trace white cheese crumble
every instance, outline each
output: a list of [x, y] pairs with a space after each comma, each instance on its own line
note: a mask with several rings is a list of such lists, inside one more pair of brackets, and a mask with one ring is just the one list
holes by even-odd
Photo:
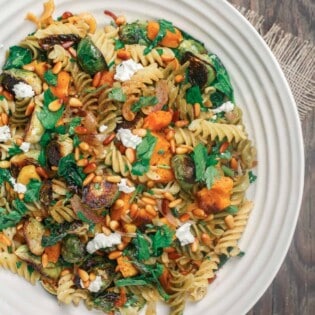
[[114, 79], [120, 81], [126, 81], [130, 80], [133, 75], [139, 70], [143, 68], [143, 66], [139, 63], [138, 63], [131, 59], [124, 61], [117, 66], [116, 68], [116, 72], [114, 76]]
[[27, 187], [23, 184], [19, 183], [15, 183], [13, 186], [15, 192], [23, 194], [26, 193], [27, 189]]
[[108, 128], [109, 127], [105, 125], [101, 125], [100, 127], [99, 125], [99, 132], [101, 133], [105, 132]]
[[118, 182], [118, 190], [127, 194], [129, 194], [133, 192], [134, 190], [135, 192], [135, 187], [128, 186], [127, 184], [127, 180], [128, 179], [122, 178], [120, 182], [119, 184]]
[[0, 129], [0, 142], [5, 142], [9, 140], [10, 138], [11, 140], [11, 134], [9, 126], [5, 125], [6, 126], [1, 126]]
[[131, 130], [129, 129], [120, 128], [117, 132], [117, 139], [120, 140], [125, 147], [130, 148], [136, 149], [136, 146], [140, 144], [142, 142], [142, 138], [136, 135], [132, 134]]
[[180, 241], [182, 247], [183, 246], [193, 243], [195, 239], [194, 235], [191, 233], [190, 229], [191, 223], [188, 222], [184, 224], [176, 230], [176, 236], [179, 241]]
[[28, 142], [22, 142], [22, 143], [19, 148], [24, 152], [25, 152], [25, 153], [29, 151], [30, 147], [30, 143]]
[[[94, 292], [94, 293], [98, 292], [101, 288], [102, 284], [102, 278], [100, 276], [96, 276], [95, 280], [94, 280], [89, 284], [88, 289], [90, 292]], [[84, 284], [82, 280], [80, 280], [80, 284], [82, 288], [85, 288]]]
[[222, 104], [222, 105], [217, 108], [212, 110], [213, 114], [214, 113], [227, 112], [225, 113], [232, 111], [234, 108], [234, 104], [229, 101]]
[[96, 234], [96, 235], [93, 240], [89, 241], [86, 248], [87, 248], [87, 251], [91, 254], [98, 250], [102, 248], [111, 247], [115, 245], [117, 245], [121, 243], [121, 235], [115, 232], [109, 235], [108, 236], [102, 233]]
[[13, 86], [13, 90], [16, 98], [23, 98], [32, 97], [36, 94], [35, 93], [32, 88], [33, 87], [23, 82], [19, 82]]

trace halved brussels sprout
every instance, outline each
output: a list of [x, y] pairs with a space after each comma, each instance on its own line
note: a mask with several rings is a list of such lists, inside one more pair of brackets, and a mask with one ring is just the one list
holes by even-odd
[[193, 160], [189, 155], [185, 154], [174, 155], [171, 161], [173, 170], [174, 170], [175, 176], [176, 179], [181, 187], [184, 191], [189, 192], [191, 189], [195, 181], [195, 166]]
[[61, 254], [63, 258], [66, 262], [73, 263], [77, 263], [81, 262], [84, 258], [85, 252], [85, 247], [84, 245], [81, 241], [79, 236], [75, 235], [68, 235], [62, 240]]
[[24, 225], [23, 230], [26, 241], [31, 252], [32, 253], [36, 255], [40, 255], [44, 252], [44, 248], [41, 244], [42, 238], [45, 232], [45, 229], [43, 225], [38, 221], [34, 218], [30, 218]]
[[77, 56], [78, 62], [82, 68], [85, 72], [91, 75], [93, 75], [98, 72], [101, 71], [108, 69], [108, 67], [104, 57], [101, 52], [95, 45], [89, 37], [86, 37], [80, 41], [77, 50]]
[[45, 50], [50, 50], [55, 44], [63, 45], [67, 44], [69, 46], [68, 47], [80, 41], [80, 37], [78, 35], [74, 34], [56, 34], [58, 35], [53, 35], [40, 39], [39, 42], [40, 47]]
[[188, 51], [194, 54], [202, 54], [207, 53], [207, 51], [203, 44], [200, 42], [193, 39], [184, 39], [180, 44], [178, 48], [180, 52], [181, 53], [183, 54]]
[[15, 95], [14, 88], [15, 85], [21, 82], [25, 83], [31, 86], [36, 95], [40, 94], [42, 91], [42, 84], [41, 80], [37, 74], [31, 71], [26, 70], [22, 69], [17, 69], [13, 68], [8, 70], [3, 71], [3, 72], [0, 77], [0, 82], [4, 87], [7, 90], [14, 95]]
[[188, 74], [188, 79], [191, 84], [199, 86], [201, 90], [202, 89], [207, 86], [208, 86], [214, 81], [216, 77], [216, 73], [212, 65], [208, 62], [200, 57], [196, 55], [195, 55], [189, 51], [186, 51], [182, 59], [182, 63], [189, 61]]
[[146, 23], [142, 23], [138, 21], [137, 22], [129, 23], [125, 24], [120, 27], [119, 34], [120, 40], [126, 44], [136, 44], [140, 42], [141, 41], [148, 41], [147, 36], [147, 30], [146, 32], [147, 25]]

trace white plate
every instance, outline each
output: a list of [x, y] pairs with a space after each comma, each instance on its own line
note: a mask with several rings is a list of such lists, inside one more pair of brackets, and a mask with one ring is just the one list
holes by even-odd
[[[237, 103], [243, 108], [247, 128], [258, 149], [257, 181], [250, 194], [256, 204], [241, 242], [241, 247], [246, 253], [242, 259], [236, 259], [227, 263], [219, 273], [215, 282], [210, 286], [207, 297], [198, 304], [188, 304], [185, 314], [239, 315], [244, 314], [251, 308], [271, 283], [282, 263], [289, 247], [297, 221], [303, 188], [304, 170], [303, 144], [297, 109], [287, 83], [279, 66], [263, 41], [247, 21], [231, 6], [223, 0], [162, 0], [158, 1], [154, 0], [56, 0], [56, 17], [65, 11], [79, 12], [86, 11], [92, 12], [100, 22], [109, 22], [109, 17], [103, 15], [103, 10], [107, 9], [119, 14], [125, 14], [129, 21], [138, 18], [166, 18], [205, 43], [208, 49], [215, 53], [220, 57], [230, 73], [235, 90]], [[58, 305], [56, 301], [39, 286], [33, 287], [22, 279], [5, 271], [0, 271], [0, 315], [27, 315], [42, 314], [49, 315], [74, 314], [90, 314], [83, 305], [78, 308]], [[26, 12], [42, 13], [42, 2], [37, 0], [0, 0], [0, 43], [5, 46], [0, 50], [2, 64], [5, 51], [34, 30], [34, 25], [24, 20]], [[159, 315], [168, 314], [166, 307], [161, 306], [158, 311]]]

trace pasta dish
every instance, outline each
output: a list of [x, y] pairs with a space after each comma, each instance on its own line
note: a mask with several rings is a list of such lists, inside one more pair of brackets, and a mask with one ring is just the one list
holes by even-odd
[[256, 177], [252, 171], [256, 164], [256, 151], [243, 124], [241, 108], [236, 104], [229, 74], [220, 59], [195, 38], [165, 19], [127, 21], [125, 17], [105, 10], [104, 20], [111, 20], [106, 24], [98, 24], [91, 13], [66, 12], [54, 18], [54, 1], [48, 0], [40, 17], [28, 13], [27, 18], [36, 24], [36, 29], [19, 43], [9, 48], [0, 76], [0, 266], [23, 277], [33, 284], [38, 282], [61, 303], [78, 305], [81, 301], [90, 309], [100, 310], [107, 314], [137, 314], [144, 307], [147, 315], [156, 314], [156, 305], [160, 300], [168, 304], [172, 315], [183, 314], [186, 301], [198, 301], [205, 297], [209, 283], [215, 280], [217, 272], [229, 258], [244, 255], [238, 244], [254, 203], [246, 198], [246, 190]]

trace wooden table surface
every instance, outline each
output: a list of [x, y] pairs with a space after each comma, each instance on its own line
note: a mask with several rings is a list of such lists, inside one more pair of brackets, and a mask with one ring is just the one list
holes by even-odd
[[[253, 308], [247, 315], [311, 315], [315, 314], [315, 110], [312, 110], [302, 122], [305, 150], [305, 182], [303, 200], [296, 230], [289, 251], [283, 264], [272, 284]], [[229, 0], [230, 3], [254, 10], [265, 17], [265, 27], [269, 29], [273, 23], [277, 23], [284, 30], [311, 42], [315, 43], [315, 0]]]

